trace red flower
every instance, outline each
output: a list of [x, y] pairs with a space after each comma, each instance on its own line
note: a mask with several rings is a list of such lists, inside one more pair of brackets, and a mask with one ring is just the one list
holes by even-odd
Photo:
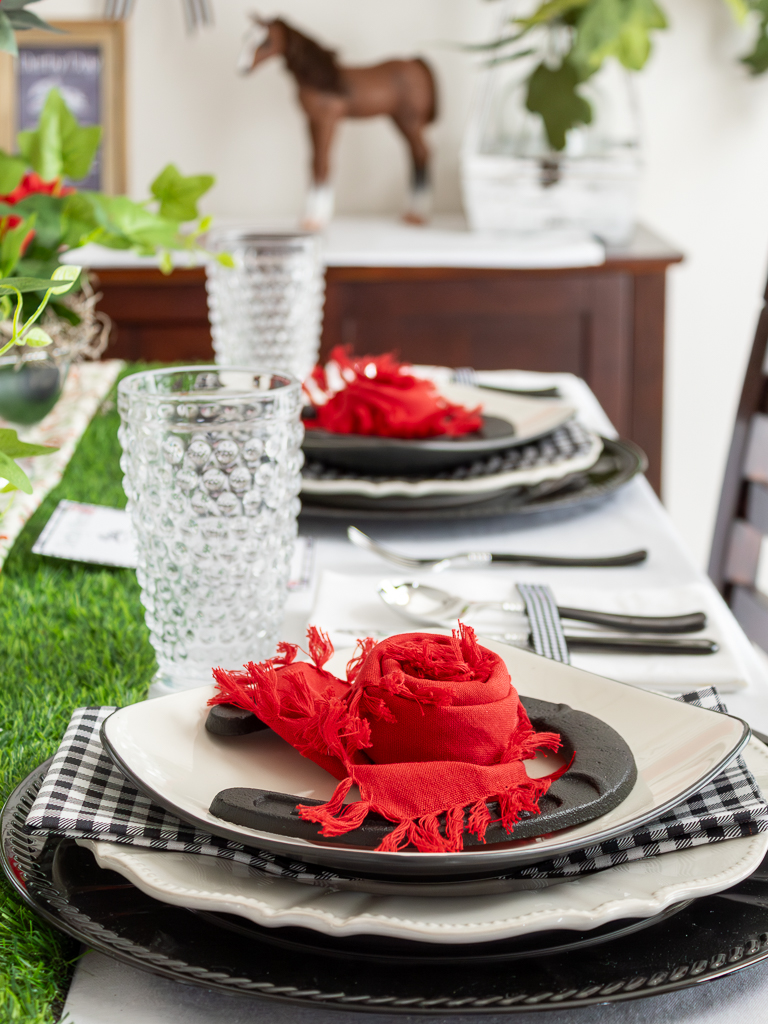
[[73, 187], [63, 185], [60, 178], [49, 181], [43, 181], [36, 172], [28, 172], [17, 187], [10, 193], [4, 196], [0, 196], [0, 202], [12, 205], [34, 194], [45, 194], [57, 196], [65, 196], [76, 191]]
[[[10, 193], [0, 197], [0, 202], [10, 205], [13, 205], [33, 194], [44, 194], [56, 196], [65, 196], [76, 191], [73, 187], [63, 185], [60, 178], [44, 182], [36, 172], [28, 172], [17, 187]], [[21, 223], [22, 217], [14, 215], [0, 217], [0, 241], [8, 231], [13, 229]], [[23, 255], [34, 236], [34, 230], [30, 230], [21, 246], [20, 255]]]
[[[9, 230], [16, 228], [22, 221], [21, 217], [13, 215], [4, 217], [0, 217], [0, 242]], [[34, 229], [31, 229], [27, 234], [22, 243], [19, 255], [23, 256], [35, 234]]]

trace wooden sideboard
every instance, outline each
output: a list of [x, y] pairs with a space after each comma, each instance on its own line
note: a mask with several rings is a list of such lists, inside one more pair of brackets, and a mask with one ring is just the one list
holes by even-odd
[[[323, 356], [337, 343], [352, 344], [357, 352], [377, 353], [395, 348], [406, 361], [487, 369], [502, 368], [573, 372], [587, 380], [621, 435], [638, 443], [649, 454], [649, 479], [658, 493], [661, 477], [665, 286], [666, 269], [683, 256], [642, 228], [629, 248], [609, 251], [605, 264], [592, 267], [538, 270], [466, 269], [453, 267], [331, 266], [326, 271], [327, 288], [322, 342]], [[212, 357], [203, 268], [179, 269], [167, 278], [153, 268], [105, 268], [97, 271], [103, 298], [99, 307], [113, 318], [115, 330], [107, 355], [134, 360], [204, 360]]]

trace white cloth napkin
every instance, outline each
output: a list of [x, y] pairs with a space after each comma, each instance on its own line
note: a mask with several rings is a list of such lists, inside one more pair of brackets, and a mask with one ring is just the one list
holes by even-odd
[[[650, 615], [671, 615], [704, 610], [709, 622], [703, 631], [685, 636], [702, 636], [716, 641], [721, 649], [714, 655], [649, 655], [571, 652], [572, 665], [607, 677], [668, 693], [679, 693], [711, 686], [726, 694], [746, 687], [749, 675], [736, 645], [728, 643], [736, 627], [723, 613], [710, 589], [702, 583], [675, 587], [624, 589], [574, 587], [554, 581], [549, 582], [560, 605], [611, 612]], [[309, 622], [328, 631], [336, 649], [353, 646], [357, 638], [372, 635], [378, 638], [422, 628], [411, 624], [385, 605], [376, 593], [382, 579], [401, 580], [414, 578], [471, 600], [520, 600], [510, 575], [492, 570], [447, 572], [439, 574], [399, 574], [385, 570], [380, 575], [346, 575], [326, 570], [321, 577]], [[480, 635], [494, 636], [522, 630], [522, 620], [502, 611], [487, 610], [468, 614], [465, 619]], [[607, 630], [569, 621], [565, 624], [567, 633]], [[522, 567], [516, 574], [521, 583], [526, 581]]]

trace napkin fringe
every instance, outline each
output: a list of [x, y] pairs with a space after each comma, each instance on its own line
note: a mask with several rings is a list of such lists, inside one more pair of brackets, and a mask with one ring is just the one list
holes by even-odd
[[[394, 829], [387, 834], [376, 849], [385, 852], [397, 852], [412, 843], [420, 852], [451, 852], [463, 850], [465, 833], [472, 833], [484, 844], [487, 828], [492, 822], [500, 821], [505, 831], [510, 832], [520, 819], [521, 813], [539, 814], [539, 801], [554, 780], [567, 770], [567, 764], [551, 775], [540, 779], [529, 779], [496, 795], [477, 800], [469, 808], [469, 818], [465, 825], [465, 804], [457, 804], [417, 818], [396, 820]], [[321, 826], [321, 835], [328, 838], [337, 837], [361, 827], [368, 814], [372, 812], [389, 817], [372, 799], [363, 799], [347, 805], [342, 804], [355, 780], [349, 777], [340, 782], [330, 800], [321, 806], [297, 804], [298, 817]], [[487, 805], [487, 800], [497, 800], [499, 805], [499, 818], [493, 818]], [[440, 814], [446, 815], [442, 833]]]
[[343, 700], [329, 691], [317, 696], [298, 673], [292, 680], [292, 690], [281, 695], [275, 665], [266, 662], [261, 664], [249, 663], [247, 675], [216, 668], [212, 673], [222, 689], [209, 703], [229, 703], [253, 712], [261, 721], [268, 721], [281, 717], [292, 719], [301, 724], [293, 738], [293, 746], [305, 757], [312, 751], [322, 750], [344, 762], [351, 752], [370, 746], [370, 724]]
[[321, 429], [332, 433], [407, 438], [420, 438], [444, 435], [457, 437], [479, 430], [482, 426], [481, 406], [472, 409], [450, 402], [431, 381], [405, 372], [407, 365], [399, 363], [393, 352], [375, 356], [353, 356], [351, 346], [339, 346], [331, 350], [328, 367], [316, 366], [304, 383], [304, 390], [315, 409], [315, 417], [305, 420], [307, 430]]

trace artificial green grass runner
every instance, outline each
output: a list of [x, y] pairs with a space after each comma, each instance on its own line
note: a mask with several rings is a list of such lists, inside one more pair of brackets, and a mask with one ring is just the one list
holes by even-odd
[[[86, 705], [125, 705], [143, 699], [155, 668], [134, 571], [90, 566], [33, 556], [30, 549], [58, 502], [64, 498], [124, 508], [118, 434], [119, 417], [112, 401], [107, 401], [89, 425], [59, 485], [48, 496], [20, 534], [0, 574], [0, 665], [2, 669], [2, 696], [0, 700], [0, 784], [3, 802], [20, 780], [55, 751], [74, 707]], [[58, 1020], [78, 951], [77, 944], [43, 922], [23, 906], [4, 880], [0, 892], [0, 1021], [45, 1024]]]

